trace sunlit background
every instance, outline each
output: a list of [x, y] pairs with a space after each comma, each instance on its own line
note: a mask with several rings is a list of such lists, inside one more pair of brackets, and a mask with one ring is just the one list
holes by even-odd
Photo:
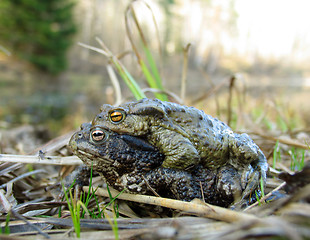
[[[215, 86], [229, 79], [232, 75], [237, 74], [240, 82], [246, 86], [248, 94], [255, 97], [268, 95], [286, 100], [300, 108], [307, 108], [308, 87], [310, 87], [310, 73], [309, 69], [310, 55], [310, 19], [309, 14], [310, 2], [306, 0], [233, 0], [226, 1], [206, 0], [178, 1], [150, 0], [145, 2], [151, 7], [152, 11], [140, 1], [135, 2], [135, 9], [140, 23], [160, 67], [166, 89], [178, 95], [180, 91], [183, 63], [183, 48], [190, 43], [186, 96], [185, 102], [189, 104], [194, 102]], [[79, 46], [78, 42], [100, 47], [95, 38], [99, 37], [112, 52], [117, 55], [132, 49], [125, 30], [125, 11], [130, 1], [120, 0], [77, 0], [73, 9], [73, 18], [76, 25], [76, 31], [72, 44], [67, 53], [68, 68], [56, 74], [36, 70], [35, 66], [16, 54], [15, 49], [0, 36], [0, 79], [1, 93], [0, 113], [2, 124], [40, 123], [52, 120], [76, 128], [80, 121], [74, 122], [74, 116], [79, 114], [85, 120], [90, 119], [93, 114], [97, 112], [101, 104], [106, 102], [114, 104], [114, 92], [106, 68], [108, 61], [103, 55]], [[121, 60], [143, 88], [146, 86], [134, 56], [130, 54]], [[121, 83], [123, 100], [133, 97], [125, 85]], [[159, 32], [160, 45], [157, 37], [152, 12], [155, 17]], [[139, 38], [135, 34], [137, 30], [131, 29], [139, 47]], [[6, 29], [2, 24], [1, 28], [14, 34], [14, 29]], [[202, 100], [199, 105], [208, 108]], [[55, 29], [60, 28], [55, 23]], [[5, 7], [3, 2], [0, 7]]]

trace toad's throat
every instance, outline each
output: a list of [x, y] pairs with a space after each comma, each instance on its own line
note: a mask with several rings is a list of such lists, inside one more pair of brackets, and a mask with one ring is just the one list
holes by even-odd
[[82, 160], [86, 162], [88, 161], [92, 161], [101, 162], [101, 166], [103, 164], [109, 164], [109, 165], [114, 163], [115, 162], [111, 159], [107, 157], [105, 157], [98, 155], [91, 154], [81, 150], [78, 150], [78, 155]]

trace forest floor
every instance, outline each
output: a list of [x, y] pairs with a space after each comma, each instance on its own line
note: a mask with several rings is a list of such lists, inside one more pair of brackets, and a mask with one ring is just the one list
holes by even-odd
[[[92, 189], [84, 187], [84, 198], [78, 199], [74, 192], [65, 199], [62, 194], [61, 180], [70, 173], [82, 162], [68, 151], [67, 144], [73, 133], [69, 131], [65, 134], [47, 142], [45, 128], [27, 125], [1, 130], [0, 180], [1, 220], [2, 237], [10, 236], [10, 239], [73, 238], [79, 236], [83, 239], [89, 238], [96, 239], [249, 239], [257, 238], [264, 239], [276, 238], [287, 239], [304, 239], [310, 237], [310, 156], [309, 152], [310, 132], [306, 122], [294, 106], [288, 106], [281, 101], [256, 99], [246, 101], [240, 100], [239, 95], [233, 95], [231, 108], [214, 109], [222, 118], [230, 119], [230, 124], [237, 132], [247, 132], [263, 151], [268, 160], [270, 168], [263, 197], [254, 204], [245, 209], [233, 210], [219, 207], [195, 201], [189, 203], [175, 200], [133, 195], [123, 193], [119, 195], [112, 190], [98, 188], [93, 195], [86, 195]], [[195, 106], [220, 106], [216, 102], [220, 103], [229, 98], [229, 93], [218, 98], [214, 96], [205, 103], [198, 102]], [[105, 186], [99, 176], [92, 180], [92, 187]], [[134, 201], [151, 207], [132, 208]], [[156, 206], [160, 206], [170, 210], [159, 212]]]

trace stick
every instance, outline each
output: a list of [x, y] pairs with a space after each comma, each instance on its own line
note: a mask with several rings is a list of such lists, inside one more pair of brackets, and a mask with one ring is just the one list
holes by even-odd
[[51, 165], [78, 165], [82, 164], [82, 162], [78, 157], [74, 156], [67, 157], [51, 156], [47, 156], [43, 159], [40, 159], [38, 155], [16, 155], [4, 154], [0, 154], [0, 162], [9, 162], [28, 163], [36, 164]]
[[[225, 221], [225, 222], [248, 221], [260, 221], [260, 219], [252, 215], [235, 211], [220, 207], [209, 204], [199, 204], [191, 202], [186, 202], [178, 200], [171, 199], [151, 196], [134, 194], [123, 193], [117, 197], [119, 199], [126, 200], [136, 202], [160, 206], [174, 209], [183, 211], [189, 213], [208, 218]], [[95, 194], [106, 197], [109, 197], [109, 192], [105, 189], [99, 188], [95, 190]], [[110, 188], [109, 190], [114, 198], [119, 192]], [[83, 187], [84, 192], [88, 192], [89, 188], [88, 186]]]

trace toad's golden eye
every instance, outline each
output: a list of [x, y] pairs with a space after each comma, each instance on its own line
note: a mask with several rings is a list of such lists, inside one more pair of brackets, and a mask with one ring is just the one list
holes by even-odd
[[91, 135], [90, 133], [91, 139], [91, 141], [94, 143], [100, 143], [106, 140], [108, 136], [108, 135], [105, 131], [100, 128], [96, 128], [92, 130], [91, 131]]
[[114, 110], [109, 113], [109, 118], [111, 122], [116, 124], [120, 123], [125, 119], [126, 115], [124, 111], [120, 109], [116, 109], [118, 110]]

